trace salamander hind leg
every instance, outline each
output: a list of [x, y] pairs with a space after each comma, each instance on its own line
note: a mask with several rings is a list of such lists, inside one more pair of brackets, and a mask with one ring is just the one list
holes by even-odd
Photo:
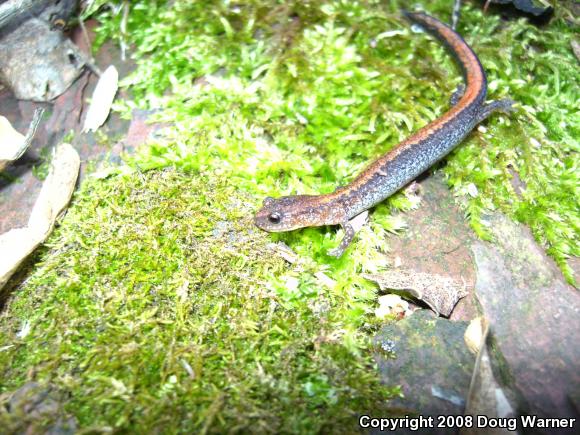
[[508, 113], [514, 110], [513, 107], [514, 101], [510, 99], [501, 99], [484, 104], [479, 110], [477, 116], [476, 123], [480, 123], [488, 117], [493, 113], [497, 111]]
[[338, 247], [327, 252], [328, 256], [338, 257], [342, 256], [342, 255], [350, 244], [354, 238], [355, 234], [355, 230], [350, 222], [347, 221], [340, 224], [345, 233], [345, 234]]

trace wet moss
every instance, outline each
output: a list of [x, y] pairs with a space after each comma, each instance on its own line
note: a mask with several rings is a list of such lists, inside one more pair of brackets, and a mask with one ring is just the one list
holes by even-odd
[[[159, 431], [195, 431], [207, 427], [212, 432], [236, 429], [271, 433], [317, 431], [330, 424], [354, 428], [356, 412], [380, 408], [393, 391], [380, 385], [368, 357], [346, 347], [341, 339], [349, 322], [343, 318], [346, 296], [321, 288], [289, 298], [273, 286], [271, 281], [289, 271], [282, 259], [272, 253], [268, 236], [252, 229], [247, 201], [229, 180], [203, 177], [192, 177], [169, 169], [85, 183], [34, 271], [1, 316], [3, 333], [0, 339], [1, 391], [10, 391], [28, 381], [48, 383], [71, 394], [64, 408], [78, 419], [80, 427], [101, 431], [109, 427], [142, 432]], [[4, 410], [0, 415], [4, 427], [19, 427]]]
[[[141, 67], [126, 82], [137, 94], [136, 105], [158, 104], [168, 109], [161, 118], [175, 123], [182, 144], [153, 145], [153, 150], [139, 161], [144, 166], [179, 165], [194, 169], [219, 166], [251, 184], [246, 188], [254, 193], [327, 192], [355, 176], [366, 164], [448, 108], [448, 98], [462, 80], [450, 57], [437, 42], [411, 32], [400, 16], [398, 2], [385, 6], [376, 1], [354, 2], [287, 3], [273, 7], [271, 2], [256, 1], [240, 6], [216, 1], [210, 8], [177, 2], [172, 10], [157, 14], [154, 27], [142, 25], [152, 19], [135, 14], [131, 35]], [[465, 5], [459, 30], [477, 51], [489, 75], [489, 99], [512, 98], [516, 103], [516, 112], [508, 116], [496, 114], [474, 133], [448, 159], [444, 171], [455, 194], [461, 198], [473, 228], [480, 237], [490, 238], [481, 217], [485, 210], [497, 209], [530, 226], [535, 236], [557, 262], [570, 282], [574, 280], [566, 259], [579, 255], [578, 171], [577, 166], [578, 138], [576, 69], [578, 64], [569, 45], [577, 29], [564, 2], [560, 2], [551, 24], [536, 28], [524, 19], [507, 22]], [[427, 4], [429, 12], [445, 20], [450, 14], [447, 1]], [[203, 89], [191, 85], [191, 79], [209, 75], [218, 75]], [[177, 69], [167, 57], [169, 52], [186, 58]], [[116, 21], [107, 21], [102, 34], [110, 35]], [[251, 169], [238, 161], [239, 156], [251, 160]], [[160, 100], [156, 97], [168, 90], [174, 93]], [[256, 147], [256, 141], [263, 139], [268, 148]], [[190, 23], [184, 32], [183, 21]]]

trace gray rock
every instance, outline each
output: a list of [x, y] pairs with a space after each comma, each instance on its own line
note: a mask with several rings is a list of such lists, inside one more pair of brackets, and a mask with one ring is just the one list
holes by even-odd
[[[390, 385], [401, 385], [404, 397], [392, 400], [390, 404], [398, 415], [410, 415], [435, 416], [444, 415], [462, 415], [469, 388], [475, 357], [468, 351], [463, 339], [468, 322], [454, 322], [436, 317], [428, 310], [420, 310], [404, 320], [385, 326], [375, 339], [376, 344], [385, 352], [376, 356], [383, 381]], [[438, 434], [455, 433], [448, 429], [431, 429], [423, 433]], [[416, 433], [409, 430], [396, 430], [397, 434]]]
[[[495, 243], [476, 242], [473, 247], [477, 270], [476, 291], [483, 313], [489, 321], [492, 340], [491, 355], [496, 378], [517, 397], [517, 412], [551, 418], [568, 417], [580, 419], [578, 396], [580, 389], [580, 293], [566, 283], [559, 269], [536, 243], [528, 229], [498, 214], [488, 217], [488, 223], [496, 239]], [[559, 433], [552, 429], [525, 432], [527, 433]], [[573, 433], [565, 430], [561, 433]]]

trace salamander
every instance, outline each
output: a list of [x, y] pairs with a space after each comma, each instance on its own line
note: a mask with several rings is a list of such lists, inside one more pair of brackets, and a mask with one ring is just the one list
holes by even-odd
[[349, 220], [386, 199], [443, 158], [469, 134], [473, 128], [497, 110], [506, 111], [511, 110], [512, 101], [505, 99], [486, 103], [487, 81], [485, 73], [477, 56], [459, 34], [440, 21], [424, 13], [402, 11], [411, 22], [419, 25], [447, 46], [461, 68], [465, 84], [464, 89], [460, 88], [451, 100], [452, 107], [440, 117], [419, 130], [373, 162], [349, 184], [338, 188], [333, 193], [317, 195], [295, 195], [276, 198], [267, 197], [255, 217], [255, 225], [268, 232], [283, 232], [305, 227], [331, 225], [341, 225], [345, 235], [337, 248], [328, 251], [328, 255], [340, 257], [356, 235]]

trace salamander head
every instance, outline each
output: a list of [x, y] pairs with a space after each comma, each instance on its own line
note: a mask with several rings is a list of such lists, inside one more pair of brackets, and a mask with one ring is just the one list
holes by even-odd
[[336, 210], [328, 204], [320, 201], [321, 196], [305, 195], [294, 195], [274, 199], [270, 197], [264, 198], [263, 207], [256, 213], [255, 220], [255, 224], [261, 229], [270, 232], [283, 232], [305, 227], [339, 224], [342, 220], [342, 216], [337, 216]]

